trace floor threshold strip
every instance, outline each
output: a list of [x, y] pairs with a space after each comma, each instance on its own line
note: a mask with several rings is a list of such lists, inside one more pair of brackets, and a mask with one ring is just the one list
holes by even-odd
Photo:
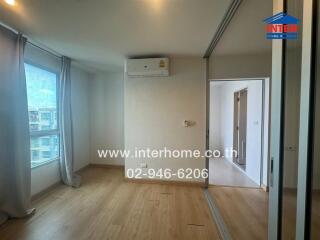
[[209, 189], [204, 189], [204, 194], [206, 198], [213, 218], [216, 224], [220, 234], [222, 240], [232, 240], [231, 236], [224, 221], [216, 204], [213, 198], [210, 194], [208, 190]]

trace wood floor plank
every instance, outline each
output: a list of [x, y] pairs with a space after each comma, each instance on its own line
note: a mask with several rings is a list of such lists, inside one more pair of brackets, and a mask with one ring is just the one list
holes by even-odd
[[209, 188], [209, 191], [214, 199], [232, 238], [239, 240], [262, 240], [267, 239], [268, 223], [268, 194], [260, 189], [246, 188], [228, 187], [214, 186]]
[[61, 185], [34, 201], [33, 205], [37, 210], [34, 216], [26, 219], [10, 220], [0, 228], [0, 240], [40, 240], [47, 239], [58, 240], [115, 239], [135, 239], [139, 240], [158, 239], [188, 239], [219, 239], [218, 231], [211, 217], [209, 209], [200, 187], [138, 183], [129, 183], [124, 180], [122, 169], [113, 169], [90, 167], [81, 172], [83, 182], [81, 188], [75, 189]]

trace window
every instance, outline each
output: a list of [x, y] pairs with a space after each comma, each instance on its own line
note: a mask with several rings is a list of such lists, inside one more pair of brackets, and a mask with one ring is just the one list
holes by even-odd
[[33, 123], [37, 123], [39, 122], [38, 113], [39, 112], [35, 111], [29, 109], [29, 119], [31, 124], [31, 122]]
[[31, 154], [32, 158], [32, 159], [37, 160], [38, 160], [39, 156], [39, 151], [33, 150], [31, 152], [32, 156]]
[[51, 152], [49, 151], [42, 151], [42, 158], [46, 159], [51, 158]]
[[40, 146], [39, 143], [39, 139], [37, 139], [33, 138], [32, 140], [31, 138], [31, 148], [38, 148]]
[[50, 130], [50, 126], [46, 125], [42, 125], [41, 128], [41, 130]]
[[29, 126], [30, 124], [30, 130], [33, 131], [38, 131], [39, 129], [39, 124], [30, 123]]
[[57, 117], [57, 84], [58, 74], [36, 66], [26, 63], [25, 64], [26, 79], [28, 100], [29, 121], [29, 125], [31, 140], [31, 168], [39, 166], [48, 162], [56, 160], [59, 156], [59, 131]]
[[49, 112], [45, 112], [41, 113], [41, 120], [44, 120], [49, 121], [51, 118], [51, 113]]
[[43, 137], [41, 140], [42, 146], [50, 146], [50, 138], [48, 137]]

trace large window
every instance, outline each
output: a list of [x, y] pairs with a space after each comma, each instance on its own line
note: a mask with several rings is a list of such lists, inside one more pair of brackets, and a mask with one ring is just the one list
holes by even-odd
[[36, 66], [26, 63], [25, 66], [28, 99], [29, 121], [31, 141], [31, 166], [32, 168], [46, 163], [58, 159], [59, 155], [59, 132], [57, 118], [57, 113], [58, 109], [57, 104], [57, 84], [58, 74]]

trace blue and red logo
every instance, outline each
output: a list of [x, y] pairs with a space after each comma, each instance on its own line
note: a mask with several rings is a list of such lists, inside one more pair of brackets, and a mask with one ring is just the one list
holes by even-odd
[[266, 26], [266, 38], [269, 39], [285, 39], [294, 40], [298, 38], [298, 27], [299, 19], [296, 18], [285, 13], [282, 12], [275, 15], [264, 20], [264, 21], [267, 25]]

